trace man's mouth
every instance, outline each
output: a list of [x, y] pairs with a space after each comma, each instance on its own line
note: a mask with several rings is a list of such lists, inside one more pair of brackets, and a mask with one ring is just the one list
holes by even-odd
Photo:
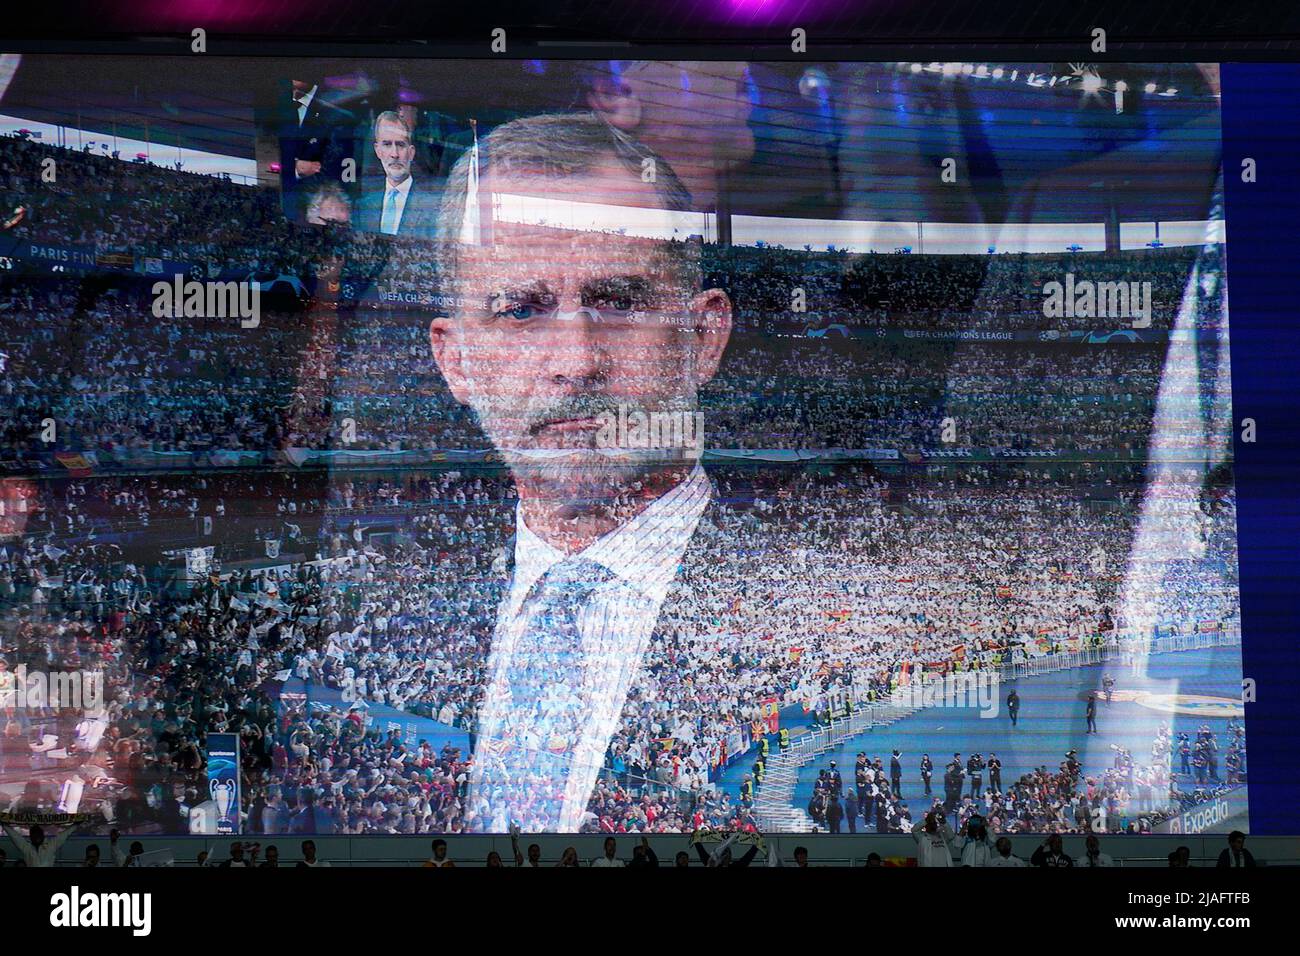
[[603, 424], [596, 416], [579, 416], [568, 418], [554, 419], [543, 422], [533, 428], [534, 434], [549, 431], [565, 434], [599, 430]]

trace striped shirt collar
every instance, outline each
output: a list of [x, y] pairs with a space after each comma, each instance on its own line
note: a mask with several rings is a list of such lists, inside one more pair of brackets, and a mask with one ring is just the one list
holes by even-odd
[[[653, 601], [662, 604], [676, 575], [681, 558], [712, 496], [712, 484], [698, 462], [688, 477], [628, 521], [604, 535], [575, 556], [599, 563]], [[526, 526], [521, 503], [516, 506], [515, 568], [510, 604], [516, 610], [533, 584], [555, 564], [565, 559], [565, 554], [549, 545]]]

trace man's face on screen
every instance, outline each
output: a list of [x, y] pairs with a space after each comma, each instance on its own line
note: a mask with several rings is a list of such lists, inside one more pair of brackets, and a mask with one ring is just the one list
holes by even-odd
[[377, 157], [383, 166], [387, 180], [393, 184], [401, 184], [410, 174], [410, 168], [416, 151], [405, 125], [381, 120], [375, 131], [374, 149]]
[[[656, 469], [697, 459], [699, 447], [636, 447], [608, 423], [639, 415], [691, 416], [690, 427], [696, 427], [697, 388], [712, 375], [725, 340], [722, 313], [729, 328], [729, 304], [722, 292], [697, 293], [687, 282], [667, 242], [600, 231], [496, 221], [491, 245], [463, 246], [457, 289], [464, 303], [454, 327], [458, 361], [449, 365], [445, 352], [438, 360], [457, 398], [471, 406], [487, 434], [519, 478], [524, 473], [547, 487], [549, 493], [575, 502], [603, 500]], [[492, 191], [653, 210], [659, 203], [654, 189], [611, 159], [588, 174], [557, 181], [518, 175], [491, 185]], [[697, 325], [711, 322], [720, 327], [702, 334]]]

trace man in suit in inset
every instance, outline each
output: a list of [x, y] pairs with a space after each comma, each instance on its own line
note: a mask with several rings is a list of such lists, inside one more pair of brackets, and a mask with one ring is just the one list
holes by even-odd
[[384, 174], [382, 187], [369, 190], [362, 200], [361, 223], [363, 229], [392, 236], [422, 239], [432, 238], [436, 217], [436, 199], [434, 193], [420, 186], [413, 175], [416, 148], [411, 130], [397, 112], [387, 111], [377, 116], [373, 129], [372, 146]]
[[324, 182], [342, 183], [344, 174], [344, 161], [353, 155], [352, 129], [356, 119], [351, 112], [330, 102], [322, 93], [320, 83], [310, 79], [295, 79], [278, 91], [274, 113], [280, 148], [280, 170], [283, 207], [286, 217], [301, 222], [305, 214], [306, 198]]

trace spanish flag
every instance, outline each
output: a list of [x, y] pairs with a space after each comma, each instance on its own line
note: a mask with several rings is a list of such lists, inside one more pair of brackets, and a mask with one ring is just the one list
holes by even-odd
[[70, 452], [56, 452], [53, 457], [67, 469], [73, 477], [87, 477], [91, 475], [94, 465], [92, 461], [82, 454]]

